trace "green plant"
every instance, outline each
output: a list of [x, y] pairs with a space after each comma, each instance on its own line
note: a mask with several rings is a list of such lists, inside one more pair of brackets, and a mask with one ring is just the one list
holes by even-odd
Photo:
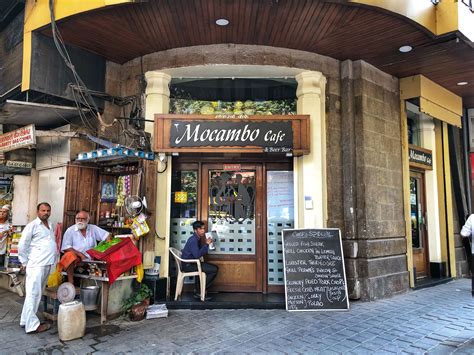
[[124, 312], [129, 313], [134, 305], [138, 305], [146, 299], [151, 297], [152, 295], [152, 290], [145, 284], [141, 284], [140, 288], [132, 293], [124, 302], [123, 307]]

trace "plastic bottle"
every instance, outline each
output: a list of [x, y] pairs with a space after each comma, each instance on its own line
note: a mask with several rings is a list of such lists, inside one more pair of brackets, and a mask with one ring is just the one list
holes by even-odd
[[60, 341], [66, 341], [75, 339], [83, 337], [85, 335], [86, 321], [86, 316], [84, 307], [82, 303], [78, 301], [72, 301], [60, 305], [58, 313], [58, 333]]

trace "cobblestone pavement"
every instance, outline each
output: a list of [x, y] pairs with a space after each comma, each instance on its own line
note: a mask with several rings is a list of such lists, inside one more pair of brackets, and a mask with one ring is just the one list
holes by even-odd
[[46, 333], [28, 335], [18, 326], [22, 299], [7, 291], [0, 290], [0, 353], [117, 353], [131, 352], [136, 353], [282, 353], [365, 354], [369, 353], [386, 354], [391, 353], [474, 354], [474, 302], [471, 296], [471, 280], [463, 279], [434, 287], [413, 291], [388, 299], [371, 302], [352, 302], [350, 312], [288, 312], [281, 310], [170, 310], [168, 318], [130, 322], [122, 318], [110, 322], [102, 327], [98, 326], [98, 317], [88, 317], [86, 336], [81, 339], [65, 342], [59, 340], [56, 326]]

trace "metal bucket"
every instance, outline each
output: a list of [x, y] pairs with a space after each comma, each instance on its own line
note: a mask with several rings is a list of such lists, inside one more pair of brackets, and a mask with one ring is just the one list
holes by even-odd
[[82, 286], [80, 289], [80, 297], [86, 311], [93, 310], [97, 309], [97, 299], [99, 294], [100, 288], [98, 285], [93, 285], [91, 286]]

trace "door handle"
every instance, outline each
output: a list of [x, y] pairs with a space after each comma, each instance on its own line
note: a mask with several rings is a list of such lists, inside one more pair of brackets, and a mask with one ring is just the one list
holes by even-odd
[[261, 228], [261, 213], [257, 213], [257, 219], [256, 223], [257, 221], [257, 226], [255, 227], [260, 228]]

